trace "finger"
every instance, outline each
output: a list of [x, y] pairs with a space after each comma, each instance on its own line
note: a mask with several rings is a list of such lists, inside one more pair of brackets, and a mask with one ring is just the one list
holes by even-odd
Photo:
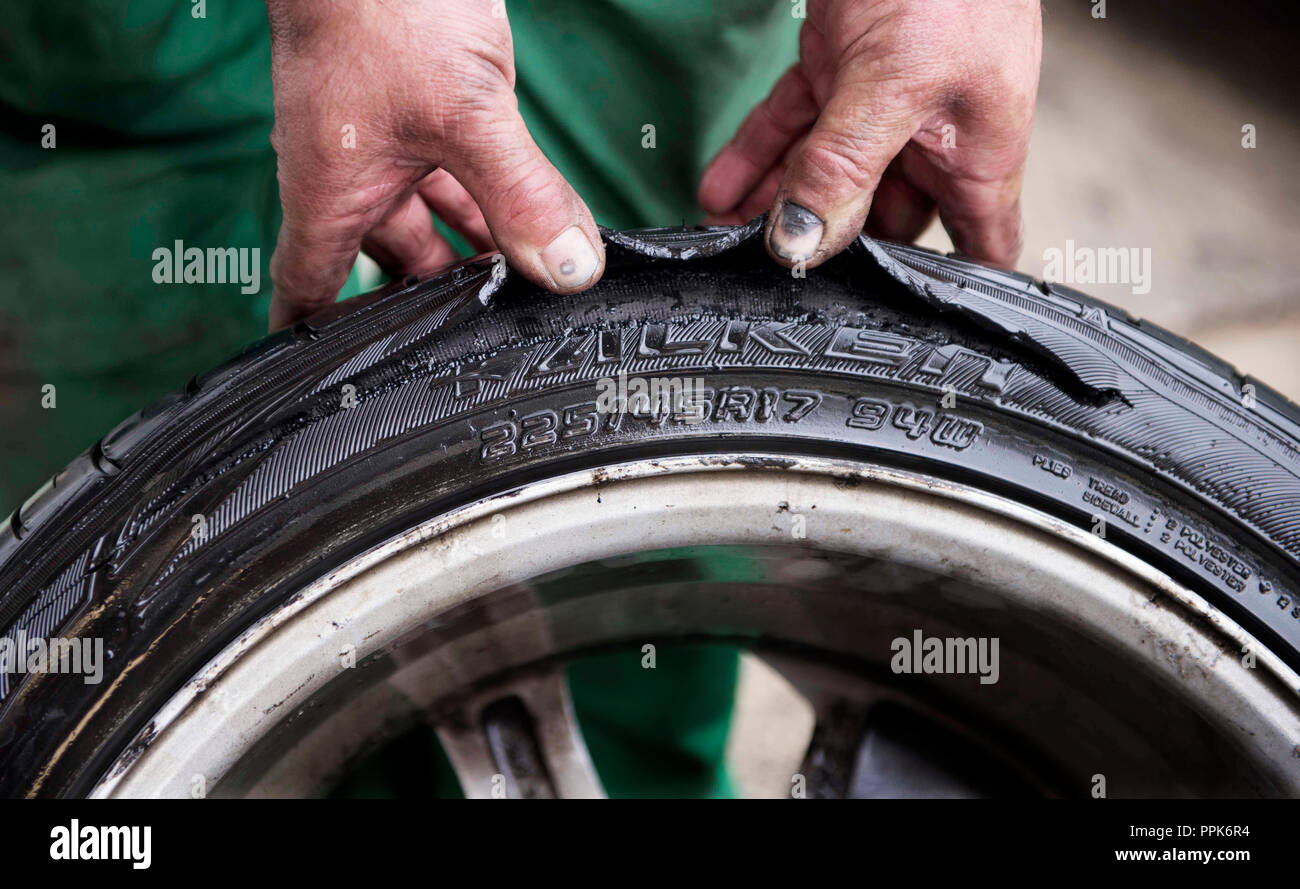
[[1009, 28], [1027, 24], [1031, 27], [1020, 50], [1001, 59], [995, 69], [967, 83], [949, 140], [936, 142], [932, 132], [917, 141], [925, 149], [908, 158], [911, 163], [924, 158], [936, 175], [929, 178], [909, 169], [909, 179], [935, 198], [940, 216], [958, 254], [983, 262], [1010, 268], [1018, 258], [1022, 242], [1021, 193], [1036, 103], [1041, 46], [1040, 3], [998, 6], [1010, 16]]
[[270, 265], [273, 288], [272, 329], [294, 322], [334, 302], [350, 273], [365, 232], [383, 214], [383, 208], [371, 209], [344, 207], [347, 201], [312, 192], [312, 186], [302, 186], [303, 178], [280, 176], [283, 219]]
[[721, 214], [706, 214], [706, 224], [727, 224], [736, 225], [748, 223], [769, 210], [785, 174], [790, 157], [797, 145], [793, 143], [778, 161], [751, 192], [745, 196], [734, 210]]
[[938, 204], [940, 217], [957, 253], [975, 260], [1009, 268], [1013, 267], [1022, 248], [1023, 232], [1020, 196], [1023, 172], [1022, 167], [1007, 177], [998, 179], [982, 179], [957, 176], [948, 178], [939, 190]]
[[407, 199], [398, 203], [394, 210], [369, 231], [362, 242], [362, 250], [377, 262], [384, 271], [394, 277], [430, 272], [456, 261], [459, 257], [453, 248], [434, 229], [430, 212], [421, 196], [413, 192]]
[[449, 226], [467, 240], [477, 252], [487, 252], [497, 249], [481, 210], [463, 186], [446, 170], [438, 169], [419, 182], [418, 190], [430, 210]]
[[493, 239], [514, 268], [536, 283], [555, 292], [576, 292], [597, 283], [604, 269], [604, 249], [592, 215], [580, 197], [538, 149], [512, 101], [501, 114], [464, 121], [460, 131], [464, 137], [449, 149], [445, 166], [478, 203]]
[[935, 216], [936, 206], [934, 200], [907, 180], [900, 170], [901, 156], [885, 170], [874, 194], [865, 227], [866, 233], [872, 237], [903, 242], [912, 242], [923, 233]]
[[706, 214], [705, 224], [718, 225], [742, 225], [758, 217], [771, 206], [784, 172], [784, 167], [775, 167], [751, 193], [743, 199], [736, 209], [720, 214]]
[[771, 207], [777, 193], [785, 171], [785, 166], [778, 166], [773, 168], [751, 193], [743, 199], [737, 210], [737, 215], [741, 222], [747, 222], [760, 215]]
[[733, 210], [755, 189], [790, 146], [807, 131], [816, 118], [818, 108], [809, 82], [800, 65], [796, 63], [780, 78], [767, 97], [752, 110], [731, 140], [717, 154], [704, 173], [698, 192], [699, 204], [710, 214], [723, 214]]
[[767, 231], [768, 252], [781, 264], [791, 266], [803, 259], [809, 268], [840, 252], [862, 231], [875, 189], [885, 169], [917, 130], [927, 109], [910, 96], [887, 83], [850, 79], [854, 73], [851, 68], [843, 70], [822, 113], [806, 138], [795, 149], [773, 205]]
[[1017, 108], [1011, 101], [1003, 101], [994, 112], [972, 116], [954, 146], [945, 148], [922, 136], [898, 158], [906, 179], [936, 202], [939, 214], [957, 253], [972, 259], [1005, 267], [1013, 266], [1021, 248], [1022, 230], [1020, 195], [1027, 155], [1032, 109]]

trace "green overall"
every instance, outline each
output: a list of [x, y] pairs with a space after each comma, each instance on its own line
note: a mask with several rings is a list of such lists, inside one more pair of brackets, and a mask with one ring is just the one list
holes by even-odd
[[[16, 507], [41, 483], [123, 418], [265, 334], [270, 288], [267, 268], [280, 219], [273, 153], [267, 140], [272, 122], [269, 39], [262, 2], [244, 0], [9, 0], [0, 39], [0, 474], [0, 515]], [[699, 221], [693, 192], [705, 164], [796, 56], [798, 26], [790, 0], [510, 0], [521, 111], [536, 141], [606, 226], [631, 227]], [[593, 658], [571, 667], [573, 697], [598, 769], [610, 795], [715, 795], [731, 792], [722, 762], [737, 666], [733, 649], [690, 645], [659, 654], [657, 670], [642, 670], [636, 656]], [[155, 283], [153, 250], [178, 242], [197, 247], [261, 248], [260, 293], [243, 293], [240, 284]], [[406, 739], [342, 789], [349, 794], [433, 793], [446, 783], [426, 739]], [[356, 270], [343, 297], [374, 285]], [[404, 755], [430, 764], [406, 766], [392, 765]]]

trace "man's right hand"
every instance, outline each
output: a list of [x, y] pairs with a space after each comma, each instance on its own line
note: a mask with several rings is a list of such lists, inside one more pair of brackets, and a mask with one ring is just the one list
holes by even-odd
[[281, 328], [335, 301], [361, 248], [394, 276], [431, 271], [456, 260], [455, 251], [434, 230], [430, 210], [480, 250], [501, 249], [513, 267], [541, 286], [557, 292], [580, 291], [597, 282], [604, 268], [604, 250], [591, 212], [531, 139], [516, 106], [512, 41], [503, 3], [492, 0], [423, 0], [419, 2], [266, 0], [271, 28], [275, 121], [272, 142], [276, 151], [283, 221], [271, 267], [273, 290], [271, 328]]

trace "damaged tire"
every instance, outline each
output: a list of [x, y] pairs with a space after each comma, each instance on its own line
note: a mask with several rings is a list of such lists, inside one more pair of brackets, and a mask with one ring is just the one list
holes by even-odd
[[601, 793], [562, 679], [562, 666], [589, 652], [628, 651], [702, 638], [740, 645], [765, 657], [809, 699], [817, 719], [802, 766], [781, 780], [814, 796], [1098, 795], [1125, 796], [1298, 796], [1300, 781], [1300, 416], [1295, 405], [1188, 343], [1069, 289], [866, 237], [826, 265], [797, 278], [764, 258], [758, 221], [742, 228], [607, 232], [608, 271], [592, 291], [563, 297], [541, 292], [489, 256], [427, 280], [409, 279], [276, 334], [116, 428], [24, 504], [0, 535], [0, 625], [9, 640], [100, 640], [101, 682], [48, 670], [0, 675], [0, 795], [188, 795], [198, 775], [210, 796], [322, 793], [379, 744], [416, 722], [434, 726], [467, 795], [563, 796]]

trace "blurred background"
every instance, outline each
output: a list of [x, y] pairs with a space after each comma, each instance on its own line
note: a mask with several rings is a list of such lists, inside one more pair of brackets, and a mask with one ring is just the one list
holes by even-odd
[[[1073, 286], [1192, 340], [1300, 402], [1300, 120], [1296, 105], [1300, 5], [1280, 2], [1208, 2], [1204, 0], [1109, 0], [1105, 19], [1093, 19], [1091, 0], [1047, 0], [1044, 5], [1044, 53], [1037, 114], [1024, 190], [1025, 248], [1018, 267], [1036, 277], [1044, 276], [1044, 250], [1077, 246], [1151, 248], [1151, 288], [1144, 295], [1123, 284], [1081, 284]], [[777, 673], [745, 654], [728, 756], [737, 781], [748, 794], [778, 797], [789, 793], [787, 776], [797, 770], [813, 725], [811, 709]], [[944, 253], [953, 248], [937, 222], [919, 242]], [[1242, 148], [1242, 126], [1254, 123], [1257, 148]]]
[[[1151, 291], [1137, 295], [1125, 284], [1079, 284], [1074, 286], [1194, 341], [1296, 400], [1300, 400], [1300, 233], [1300, 116], [1296, 114], [1298, 5], [1281, 2], [1220, 3], [1195, 0], [1109, 0], [1105, 19], [1093, 19], [1091, 0], [1049, 0], [1044, 5], [1044, 53], [1037, 114], [1024, 191], [1025, 247], [1019, 265], [1024, 272], [1043, 277], [1045, 249], [1065, 249], [1067, 238], [1080, 246], [1151, 248]], [[937, 224], [921, 240], [922, 245], [947, 252], [952, 247]], [[1242, 126], [1254, 124], [1257, 148], [1242, 148]]]

